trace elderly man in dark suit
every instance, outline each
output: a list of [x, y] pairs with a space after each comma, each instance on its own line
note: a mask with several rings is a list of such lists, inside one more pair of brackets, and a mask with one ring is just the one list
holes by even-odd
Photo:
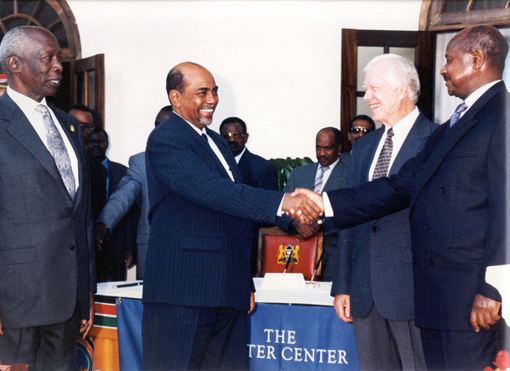
[[45, 28], [22, 26], [9, 31], [4, 37], [0, 46], [0, 62], [8, 77], [9, 87], [0, 100], [0, 178], [0, 234], [2, 238], [0, 245], [0, 361], [5, 362], [27, 363], [30, 370], [70, 370], [76, 368], [76, 343], [79, 331], [84, 337], [91, 328], [94, 314], [92, 293], [96, 290], [88, 166], [83, 141], [78, 122], [62, 111], [47, 107], [45, 97], [54, 95], [60, 84], [62, 72], [61, 58], [62, 52], [55, 37]]
[[167, 77], [167, 90], [174, 113], [151, 133], [146, 148], [146, 165], [150, 204], [149, 218], [151, 227], [146, 265], [143, 298], [144, 308], [142, 328], [144, 359], [144, 368], [148, 370], [175, 369], [197, 369], [238, 370], [247, 368], [247, 313], [250, 309], [250, 292], [253, 288], [250, 270], [250, 253], [251, 221], [269, 223], [275, 222], [280, 204], [282, 211], [304, 209], [306, 214], [318, 215], [321, 209], [302, 196], [292, 197], [273, 191], [258, 189], [242, 184], [241, 176], [231, 151], [222, 137], [208, 128], [218, 102], [218, 88], [211, 73], [201, 66], [189, 61], [173, 67]]
[[[411, 245], [411, 231], [409, 225], [409, 209], [402, 211], [342, 232], [340, 236], [338, 260], [331, 294], [335, 297], [334, 305], [339, 317], [346, 322], [353, 322], [358, 358], [361, 370], [369, 370], [375, 367], [382, 370], [426, 370], [419, 329], [415, 328], [414, 317], [413, 267]], [[364, 99], [374, 110], [374, 119], [382, 123], [383, 127], [357, 140], [352, 151], [346, 187], [357, 186], [384, 176], [398, 173], [401, 166], [410, 158], [416, 156], [432, 133], [438, 126], [427, 119], [415, 106], [420, 90], [420, 84], [417, 72], [411, 61], [395, 54], [383, 54], [370, 61], [365, 68]]]
[[[502, 34], [493, 27], [482, 25], [468, 28], [460, 32], [449, 42], [446, 52], [446, 63], [440, 71], [450, 95], [455, 95], [463, 100], [451, 118], [431, 135], [423, 150], [403, 165], [399, 173], [389, 178], [383, 177], [358, 187], [329, 192], [325, 198], [326, 215], [333, 215], [336, 227], [344, 228], [372, 220], [409, 207], [414, 269], [415, 297], [415, 323], [420, 329], [427, 367], [433, 370], [466, 370], [483, 369], [495, 359], [497, 351], [501, 350], [505, 324], [500, 318], [501, 296], [497, 290], [485, 282], [485, 271], [488, 266], [506, 263], [506, 133], [509, 96], [505, 84], [501, 81], [509, 46]], [[302, 189], [299, 194], [307, 194], [319, 203], [322, 197]]]
[[[234, 156], [239, 168], [242, 178], [243, 183], [256, 188], [279, 191], [277, 170], [275, 166], [267, 160], [251, 152], [245, 147], [249, 136], [247, 132], [246, 123], [241, 119], [237, 117], [230, 117], [222, 121], [219, 130], [221, 135], [228, 144]], [[258, 251], [258, 239], [259, 229], [265, 225], [258, 223], [252, 223], [252, 238], [251, 269], [252, 275], [256, 274], [257, 259]]]

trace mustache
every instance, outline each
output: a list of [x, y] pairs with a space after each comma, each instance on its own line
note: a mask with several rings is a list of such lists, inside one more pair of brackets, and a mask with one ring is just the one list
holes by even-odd
[[214, 104], [205, 104], [200, 106], [199, 106], [198, 110], [207, 109], [207, 108], [211, 108], [215, 109], [216, 105]]
[[443, 78], [445, 82], [450, 81], [451, 79], [450, 75], [446, 74], [442, 76], [444, 77]]

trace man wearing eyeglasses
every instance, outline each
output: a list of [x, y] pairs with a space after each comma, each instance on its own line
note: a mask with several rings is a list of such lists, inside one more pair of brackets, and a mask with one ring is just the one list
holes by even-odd
[[[249, 136], [245, 122], [241, 119], [237, 117], [229, 117], [222, 122], [219, 130], [221, 135], [228, 144], [234, 156], [239, 168], [242, 178], [243, 183], [251, 186], [255, 188], [260, 188], [277, 191], [279, 190], [278, 183], [277, 169], [272, 163], [261, 157], [249, 151], [246, 146]], [[256, 269], [258, 246], [258, 231], [263, 225], [259, 223], [253, 223], [252, 232], [252, 239], [251, 268], [252, 274], [256, 274]]]
[[82, 104], [77, 104], [72, 106], [71, 106], [67, 112], [70, 115], [77, 119], [80, 125], [85, 142], [87, 142], [93, 130], [94, 126], [94, 111], [88, 107]]
[[369, 116], [365, 115], [358, 115], [352, 119], [349, 123], [349, 130], [348, 137], [351, 144], [351, 149], [356, 140], [376, 130], [375, 122]]

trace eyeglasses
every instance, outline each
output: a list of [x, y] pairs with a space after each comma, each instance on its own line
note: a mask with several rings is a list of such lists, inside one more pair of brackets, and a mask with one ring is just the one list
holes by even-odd
[[244, 136], [244, 134], [240, 132], [228, 132], [230, 133], [223, 134], [222, 136], [226, 141], [229, 137], [233, 137], [234, 139], [238, 139]]
[[351, 132], [355, 134], [364, 133], [362, 134], [367, 134], [371, 132], [372, 132], [372, 130], [367, 128], [359, 127], [354, 127], [350, 129]]
[[93, 127], [88, 124], [84, 124], [80, 123], [80, 126], [83, 132], [91, 132], [93, 131]]

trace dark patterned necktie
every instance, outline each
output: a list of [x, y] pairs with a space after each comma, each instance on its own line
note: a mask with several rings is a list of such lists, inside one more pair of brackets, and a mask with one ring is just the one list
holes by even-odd
[[389, 164], [391, 159], [393, 147], [392, 136], [394, 135], [392, 127], [387, 131], [387, 135], [384, 144], [377, 161], [372, 178], [374, 180], [386, 176], [388, 172], [389, 168]]
[[62, 137], [55, 125], [49, 112], [47, 106], [40, 104], [34, 109], [38, 112], [42, 114], [45, 127], [47, 131], [46, 136], [49, 150], [55, 161], [55, 162], [65, 186], [70, 196], [74, 199], [76, 191], [75, 180], [72, 170], [70, 158], [69, 154], [66, 148]]

